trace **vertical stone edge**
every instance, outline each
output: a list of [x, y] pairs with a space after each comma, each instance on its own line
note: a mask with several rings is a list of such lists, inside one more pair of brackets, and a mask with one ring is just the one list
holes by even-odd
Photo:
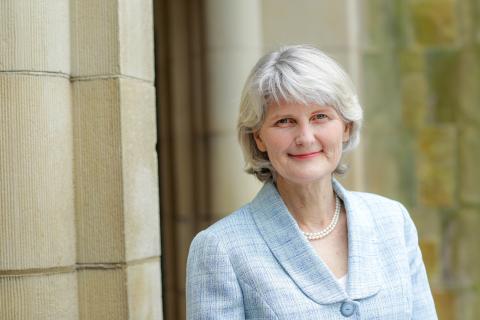
[[152, 259], [152, 260], [128, 266], [127, 269], [127, 276], [128, 298], [129, 319], [134, 319], [157, 320], [163, 319], [161, 274], [160, 265], [160, 259]]
[[119, 58], [120, 74], [140, 79], [150, 82], [154, 82], [154, 63], [153, 10], [153, 0], [130, 1], [126, 0], [118, 0], [118, 24], [119, 28], [118, 32], [119, 42]]
[[155, 88], [150, 84], [139, 80], [122, 79], [119, 86], [120, 90], [122, 162], [124, 215], [125, 261], [156, 257], [160, 256], [160, 238], [158, 168], [156, 152], [156, 145]]

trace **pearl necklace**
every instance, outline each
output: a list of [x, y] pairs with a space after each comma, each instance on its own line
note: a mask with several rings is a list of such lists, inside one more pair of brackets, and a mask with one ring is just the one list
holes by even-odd
[[341, 204], [340, 206], [340, 201], [337, 195], [335, 195], [335, 212], [332, 220], [330, 224], [324, 229], [317, 232], [303, 232], [302, 230], [303, 235], [309, 240], [311, 241], [320, 239], [325, 237], [331, 233], [337, 225], [339, 219]]

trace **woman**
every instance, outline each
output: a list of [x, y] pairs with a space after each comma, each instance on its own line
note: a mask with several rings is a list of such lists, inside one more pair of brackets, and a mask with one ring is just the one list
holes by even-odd
[[198, 234], [191, 244], [187, 269], [187, 319], [341, 319], [348, 317], [359, 319], [437, 319], [436, 313], [418, 243], [416, 229], [407, 211], [400, 203], [377, 195], [347, 191], [332, 176], [346, 172], [341, 162], [342, 155], [357, 145], [362, 119], [362, 110], [351, 82], [339, 65], [316, 48], [305, 46], [290, 46], [265, 55], [255, 66], [246, 82], [242, 97], [238, 126], [239, 139], [245, 156], [247, 170], [265, 184], [253, 201]]

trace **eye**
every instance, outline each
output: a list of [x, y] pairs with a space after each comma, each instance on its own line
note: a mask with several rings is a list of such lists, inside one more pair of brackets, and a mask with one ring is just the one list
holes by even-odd
[[327, 115], [323, 113], [316, 113], [318, 114], [314, 114], [311, 119], [314, 120], [322, 120], [327, 118]]
[[294, 123], [294, 120], [290, 118], [285, 118], [278, 120], [276, 123], [276, 125], [283, 126], [289, 125]]

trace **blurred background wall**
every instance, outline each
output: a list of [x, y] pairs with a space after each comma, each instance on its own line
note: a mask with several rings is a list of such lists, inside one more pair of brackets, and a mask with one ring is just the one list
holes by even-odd
[[362, 29], [363, 98], [367, 120], [364, 134], [366, 189], [400, 199], [410, 210], [419, 232], [420, 241], [440, 319], [477, 319], [480, 315], [480, 252], [476, 247], [480, 239], [477, 229], [480, 225], [480, 171], [477, 166], [480, 156], [480, 90], [480, 1], [365, 1]]
[[[260, 185], [242, 172], [241, 153], [235, 139], [235, 125], [241, 89], [247, 74], [260, 55], [285, 44], [307, 43], [317, 46], [335, 58], [351, 75], [358, 88], [366, 117], [361, 146], [349, 157], [351, 169], [343, 181], [349, 188], [378, 193], [401, 201], [407, 206], [417, 226], [421, 245], [440, 319], [477, 319], [480, 315], [480, 250], [475, 249], [480, 240], [480, 171], [476, 166], [480, 157], [480, 2], [476, 0], [341, 0], [337, 1], [305, 0], [206, 0], [202, 2], [184, 0], [176, 3], [161, 0], [163, 11], [156, 18], [161, 36], [156, 44], [163, 48], [163, 60], [157, 60], [157, 94], [159, 100], [160, 145], [161, 179], [164, 298], [165, 316], [169, 319], [184, 319], [184, 272], [188, 246], [194, 234], [251, 199]], [[187, 114], [194, 117], [186, 122]]]

